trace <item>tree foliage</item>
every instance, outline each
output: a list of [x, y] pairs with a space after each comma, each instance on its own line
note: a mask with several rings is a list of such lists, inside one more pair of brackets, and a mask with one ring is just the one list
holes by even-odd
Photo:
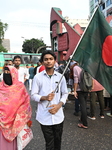
[[0, 52], [8, 52], [7, 48], [6, 50], [0, 43]]
[[[25, 39], [25, 41], [23, 43], [22, 47], [22, 51], [26, 53], [36, 53], [38, 48], [42, 46], [46, 46], [46, 45], [41, 38], [39, 41], [39, 39], [35, 39], [33, 38], [29, 40]], [[39, 52], [39, 53], [43, 52], [46, 48], [42, 48]]]
[[4, 37], [4, 36], [6, 29], [7, 31], [8, 25], [7, 23], [2, 23], [0, 20], [0, 44], [2, 44], [2, 40]]

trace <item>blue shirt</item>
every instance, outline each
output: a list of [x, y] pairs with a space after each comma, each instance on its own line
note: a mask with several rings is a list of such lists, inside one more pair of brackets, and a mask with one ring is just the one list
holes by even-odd
[[30, 67], [32, 68], [29, 68], [29, 75], [30, 73], [29, 79], [33, 79], [34, 75], [34, 67]]

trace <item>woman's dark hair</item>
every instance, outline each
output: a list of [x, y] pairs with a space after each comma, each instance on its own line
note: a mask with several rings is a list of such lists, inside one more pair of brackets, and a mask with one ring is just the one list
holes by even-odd
[[40, 61], [41, 59], [41, 62], [43, 62], [44, 56], [47, 54], [49, 54], [53, 56], [56, 61], [56, 56], [54, 52], [50, 50], [46, 50], [42, 53], [41, 57]]

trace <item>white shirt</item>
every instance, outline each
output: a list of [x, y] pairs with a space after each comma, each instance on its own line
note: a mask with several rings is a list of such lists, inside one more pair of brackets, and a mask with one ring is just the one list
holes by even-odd
[[22, 82], [23, 83], [24, 83], [24, 79], [29, 79], [29, 76], [28, 69], [27, 69], [20, 67], [19, 66], [18, 73], [18, 80]]
[[3, 81], [3, 72], [0, 76], [0, 81]]
[[[62, 75], [59, 73], [55, 71], [51, 78], [47, 75], [46, 71], [45, 70], [34, 76], [32, 88], [31, 95], [32, 100], [34, 100], [38, 102], [37, 114], [36, 115], [36, 120], [40, 121], [38, 122], [44, 125], [52, 125], [61, 123], [64, 119], [64, 116], [62, 107], [60, 108], [56, 114], [53, 114], [49, 113], [48, 108], [46, 108], [48, 101], [46, 100], [39, 101], [42, 96], [46, 96], [53, 91], [54, 91]], [[65, 105], [68, 94], [68, 92], [65, 77], [63, 77], [59, 85], [59, 87], [56, 93], [55, 94], [54, 99], [51, 101], [50, 102], [49, 106], [53, 104], [58, 104], [60, 101], [64, 103]]]

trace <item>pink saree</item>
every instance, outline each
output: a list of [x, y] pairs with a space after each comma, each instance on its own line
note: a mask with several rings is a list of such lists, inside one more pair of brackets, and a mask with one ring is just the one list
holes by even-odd
[[18, 72], [15, 67], [9, 66], [8, 67], [11, 73], [13, 85], [9, 86], [4, 83], [4, 81], [0, 82], [0, 131], [6, 140], [10, 142], [14, 140], [27, 122], [29, 121], [31, 117], [31, 113], [30, 98], [23, 83], [18, 81]]

